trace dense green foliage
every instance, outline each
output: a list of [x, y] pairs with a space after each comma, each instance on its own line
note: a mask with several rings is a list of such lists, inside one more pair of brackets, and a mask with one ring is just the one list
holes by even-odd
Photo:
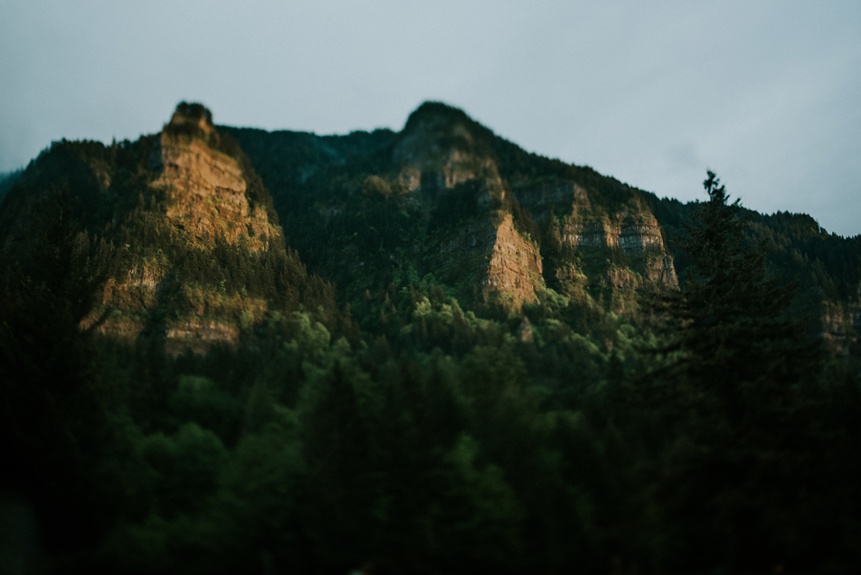
[[[112, 145], [58, 143], [22, 174], [0, 208], [0, 375], [2, 443], [11, 463], [4, 470], [1, 497], [28, 505], [40, 526], [40, 568], [50, 572], [106, 571], [123, 573], [346, 572], [364, 565], [382, 572], [468, 572], [529, 573], [846, 571], [859, 562], [861, 397], [858, 355], [830, 358], [812, 339], [800, 309], [818, 311], [811, 285], [840, 301], [860, 273], [858, 244], [823, 232], [799, 215], [758, 216], [731, 202], [712, 173], [706, 183], [707, 202], [686, 206], [643, 194], [669, 233], [682, 279], [681, 289], [648, 294], [636, 313], [618, 314], [596, 297], [567, 297], [547, 288], [516, 313], [478, 304], [455, 266], [444, 273], [432, 232], [446, 237], [480, 221], [501, 204], [487, 205], [471, 181], [437, 193], [429, 204], [397, 185], [387, 153], [400, 135], [384, 131], [323, 139], [309, 134], [219, 130], [207, 143], [241, 162], [250, 196], [283, 225], [288, 244], [257, 253], [219, 239], [205, 250], [193, 248], [164, 223], [162, 199], [148, 184], [153, 137]], [[124, 277], [143, 260], [169, 269], [145, 330], [131, 343], [81, 327], [105, 281]], [[252, 321], [227, 304], [218, 312], [243, 327], [238, 345], [214, 345], [205, 353], [168, 354], [164, 327], [174, 318], [196, 313], [196, 296], [264, 300], [267, 312]], [[472, 139], [446, 142], [495, 156], [506, 178], [575, 178], [610, 206], [640, 192], [591, 172], [527, 154], [473, 123]], [[522, 233], [542, 238], [524, 210], [515, 217]], [[434, 103], [417, 111], [411, 123], [442, 109]]]
[[12, 171], [14, 172], [4, 173], [0, 174], [0, 201], [1, 203], [6, 194], [12, 187], [17, 181], [23, 171], [24, 170]]

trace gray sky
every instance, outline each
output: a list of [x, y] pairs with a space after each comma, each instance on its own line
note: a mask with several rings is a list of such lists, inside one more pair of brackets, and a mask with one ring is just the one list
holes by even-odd
[[706, 167], [716, 170], [730, 193], [747, 207], [768, 213], [780, 210], [810, 213], [828, 230], [844, 235], [861, 234], [861, 2], [773, 0], [718, 1], [427, 1], [385, 0], [372, 1], [158, 0], [0, 0], [0, 172], [23, 166], [54, 139], [124, 139], [158, 131], [180, 99], [200, 101], [210, 107], [218, 124], [335, 133], [380, 127], [401, 128], [409, 113], [426, 99], [441, 100], [464, 109], [469, 115], [525, 149], [594, 168], [634, 186], [685, 201], [701, 198]]

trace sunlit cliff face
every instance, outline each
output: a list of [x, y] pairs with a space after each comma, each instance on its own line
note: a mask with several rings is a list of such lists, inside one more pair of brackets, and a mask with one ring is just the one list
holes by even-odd
[[[168, 230], [172, 241], [205, 259], [215, 258], [213, 251], [217, 241], [250, 253], [260, 253], [272, 248], [283, 248], [283, 236], [279, 227], [271, 223], [265, 207], [249, 201], [246, 175], [238, 160], [209, 145], [219, 137], [211, 121], [211, 113], [201, 106], [181, 104], [162, 133], [158, 137], [149, 164], [152, 173], [149, 185], [159, 202], [149, 216], [164, 230]], [[171, 314], [158, 329], [164, 332], [167, 353], [204, 352], [214, 344], [237, 344], [242, 327], [235, 319], [240, 315], [248, 321], [261, 319], [267, 308], [265, 300], [251, 296], [240, 298], [219, 292], [215, 286], [197, 285], [169, 286], [182, 301], [187, 313]], [[109, 279], [103, 287], [100, 306], [84, 320], [85, 325], [95, 325], [100, 334], [131, 341], [148, 329], [153, 329], [151, 317], [162, 305], [176, 261], [165, 254], [155, 258], [131, 258], [131, 264], [126, 273]]]

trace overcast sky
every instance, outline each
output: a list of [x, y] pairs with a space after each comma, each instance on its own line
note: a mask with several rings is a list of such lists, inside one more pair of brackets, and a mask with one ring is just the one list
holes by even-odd
[[207, 104], [219, 124], [333, 133], [380, 127], [400, 129], [411, 111], [425, 100], [441, 100], [461, 108], [500, 135], [531, 151], [593, 168], [639, 188], [686, 201], [701, 198], [705, 169], [712, 168], [744, 206], [768, 213], [780, 210], [810, 213], [828, 230], [844, 235], [861, 234], [861, 1], [725, 0], [719, 1], [468, 1], [238, 1], [0, 0], [0, 172], [22, 167], [54, 139], [124, 139], [158, 131], [181, 99]]

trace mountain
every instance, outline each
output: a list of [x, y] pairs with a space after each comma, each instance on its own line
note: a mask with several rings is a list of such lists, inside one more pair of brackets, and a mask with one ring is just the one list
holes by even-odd
[[578, 166], [528, 153], [447, 104], [428, 102], [413, 111], [403, 128], [334, 136], [222, 126], [202, 104], [181, 103], [159, 132], [118, 143], [56, 141], [24, 170], [0, 180], [0, 443], [8, 463], [0, 480], [0, 522], [37, 526], [20, 534], [33, 554], [10, 552], [7, 561], [43, 572], [347, 572], [362, 566], [382, 572], [685, 572], [847, 571], [861, 561], [855, 536], [861, 528], [858, 446], [861, 436], [861, 236], [839, 238], [800, 213], [759, 214], [728, 201], [714, 173], [708, 175], [705, 201], [683, 205]]
[[86, 256], [101, 258], [105, 272], [82, 326], [104, 336], [132, 342], [143, 335], [164, 339], [168, 353], [176, 354], [188, 349], [203, 353], [214, 344], [237, 344], [241, 335], [275, 311], [297, 308], [310, 281], [297, 255], [287, 248], [269, 195], [242, 152], [212, 126], [210, 112], [199, 105], [182, 104], [159, 134], [109, 147], [96, 143], [57, 142], [31, 164], [12, 190], [2, 212], [4, 256], [12, 260], [27, 252], [34, 220], [53, 217], [43, 204], [67, 205], [69, 233], [110, 243], [111, 249]]
[[[461, 302], [480, 310], [489, 305], [512, 311], [542, 299], [547, 290], [602, 309], [620, 311], [636, 309], [636, 293], [643, 288], [675, 288], [686, 264], [676, 245], [696, 206], [657, 197], [585, 168], [530, 154], [478, 124], [461, 111], [441, 103], [425, 103], [410, 116], [403, 130], [320, 137], [312, 134], [224, 128], [246, 152], [271, 193], [289, 240], [313, 270], [334, 282], [346, 300], [355, 303], [366, 290], [378, 290], [399, 274], [411, 273], [421, 278], [429, 274], [453, 291]], [[859, 327], [859, 290], [861, 283], [858, 236], [846, 239], [825, 232], [809, 216], [781, 213], [771, 216], [749, 213], [755, 239], [768, 245], [772, 273], [800, 285], [796, 305], [815, 317], [810, 328], [828, 334], [835, 352], [846, 352], [853, 336], [845, 335]]]
[[[303, 230], [293, 241], [310, 265], [328, 277], [345, 269], [342, 257], [358, 269], [363, 266], [376, 270], [408, 265], [421, 277], [431, 272], [465, 300], [478, 304], [494, 302], [513, 310], [539, 299], [539, 294], [549, 286], [561, 293], [587, 298], [590, 289], [626, 290], [641, 285], [674, 286], [676, 281], [671, 254], [667, 251], [665, 238], [642, 192], [583, 169], [536, 157], [501, 139], [460, 111], [438, 103], [428, 103], [415, 110], [400, 133], [353, 134], [340, 138], [248, 130], [228, 131], [249, 155], [270, 190], [283, 220]], [[300, 158], [304, 168], [289, 173], [283, 158]], [[356, 279], [339, 278], [335, 281], [349, 292]], [[353, 243], [351, 232], [363, 243]]]
[[[113, 244], [112, 270], [84, 324], [127, 341], [149, 331], [165, 337], [172, 354], [191, 348], [202, 352], [215, 343], [235, 343], [272, 310], [297, 305], [306, 280], [304, 266], [333, 285], [311, 291], [334, 292], [356, 311], [367, 306], [366, 293], [381, 294], [393, 280], [412, 278], [444, 286], [464, 306], [482, 315], [517, 313], [556, 294], [596, 310], [636, 314], [638, 294], [644, 289], [675, 289], [684, 273], [685, 259], [674, 246], [695, 206], [662, 199], [585, 168], [533, 155], [502, 139], [455, 108], [431, 101], [417, 108], [400, 132], [381, 130], [333, 136], [212, 126], [210, 112], [200, 105], [182, 104], [159, 134], [107, 147], [94, 143], [58, 142], [15, 179], [2, 214], [6, 253], [29, 224], [20, 212], [40, 194], [33, 189], [62, 188], [80, 212], [80, 228]], [[800, 282], [796, 305], [811, 317], [811, 329], [827, 334], [835, 352], [847, 353], [859, 323], [859, 237], [846, 239], [829, 234], [807, 217], [782, 214], [767, 216], [750, 213], [756, 240], [768, 243], [773, 271], [784, 280]]]

